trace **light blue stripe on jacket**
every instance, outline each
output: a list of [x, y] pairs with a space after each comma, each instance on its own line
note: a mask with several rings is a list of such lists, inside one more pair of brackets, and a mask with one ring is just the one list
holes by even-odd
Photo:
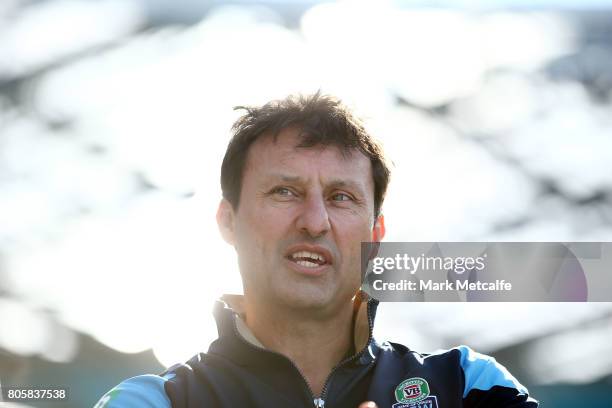
[[164, 389], [164, 383], [175, 374], [169, 376], [163, 377], [156, 375], [141, 375], [125, 380], [105, 394], [97, 403], [93, 408], [171, 408], [171, 403]]

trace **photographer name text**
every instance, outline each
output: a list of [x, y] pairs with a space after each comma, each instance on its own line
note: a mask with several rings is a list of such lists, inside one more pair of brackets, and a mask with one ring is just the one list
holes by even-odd
[[377, 291], [467, 291], [512, 291], [512, 284], [503, 280], [498, 279], [492, 282], [476, 281], [470, 282], [466, 280], [460, 280], [452, 281], [448, 280], [440, 282], [432, 280], [420, 280], [416, 281], [408, 280], [402, 280], [395, 282], [387, 282], [380, 279], [372, 281], [372, 288]]

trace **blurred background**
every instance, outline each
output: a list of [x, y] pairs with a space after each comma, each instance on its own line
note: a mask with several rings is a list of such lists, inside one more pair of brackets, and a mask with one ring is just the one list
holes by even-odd
[[[385, 208], [388, 241], [612, 241], [612, 1], [598, 0], [506, 0], [335, 2], [318, 1], [102, 0], [0, 0], [0, 382], [4, 385], [69, 386], [70, 400], [64, 403], [28, 403], [32, 407], [91, 407], [103, 393], [123, 379], [143, 373], [156, 373], [205, 349], [217, 333], [210, 313], [214, 299], [224, 292], [242, 292], [234, 252], [219, 237], [214, 217], [220, 195], [219, 170], [237, 105], [259, 104], [294, 92], [334, 93], [353, 106], [383, 143], [396, 165]], [[380, 306], [376, 335], [425, 352], [464, 343], [503, 362], [547, 407], [612, 407], [612, 303], [469, 304], [447, 303], [387, 303]]]

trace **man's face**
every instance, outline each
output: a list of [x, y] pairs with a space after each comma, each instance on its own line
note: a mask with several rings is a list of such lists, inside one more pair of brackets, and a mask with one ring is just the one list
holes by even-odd
[[246, 296], [259, 302], [300, 309], [318, 309], [332, 311], [334, 307], [349, 300], [360, 287], [361, 241], [371, 241], [374, 222], [374, 189], [370, 160], [356, 149], [344, 156], [336, 146], [305, 148], [296, 148], [300, 141], [297, 129], [282, 130], [275, 143], [271, 136], [262, 136], [250, 147], [244, 172], [239, 207], [236, 213], [231, 212], [230, 241], [236, 248]]

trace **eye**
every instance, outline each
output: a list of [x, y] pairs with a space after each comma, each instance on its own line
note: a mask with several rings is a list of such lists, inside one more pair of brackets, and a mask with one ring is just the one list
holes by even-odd
[[332, 195], [332, 200], [335, 201], [341, 202], [342, 201], [353, 201], [353, 198], [349, 195], [345, 193], [334, 193], [336, 194]]
[[276, 187], [270, 192], [273, 194], [275, 194], [282, 197], [291, 197], [296, 195], [289, 189], [285, 187]]

